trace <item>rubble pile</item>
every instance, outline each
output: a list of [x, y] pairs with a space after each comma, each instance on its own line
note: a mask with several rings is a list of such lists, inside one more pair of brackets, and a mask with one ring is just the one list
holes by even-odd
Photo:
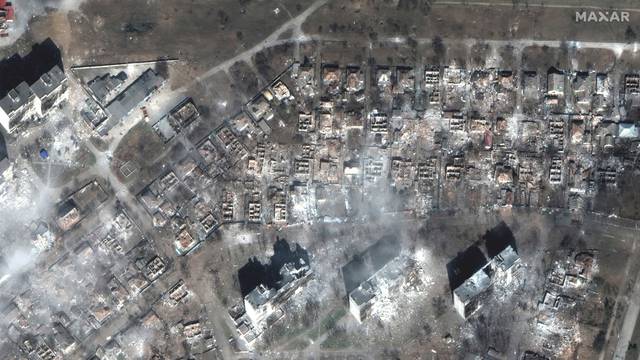
[[535, 329], [533, 340], [538, 348], [542, 348], [551, 356], [560, 356], [565, 351], [573, 349], [576, 345], [590, 340], [583, 338], [580, 329], [583, 316], [579, 316], [582, 307], [591, 302], [599, 303], [600, 299], [599, 290], [593, 280], [598, 271], [595, 251], [584, 251], [582, 252], [570, 252], [554, 262], [547, 274], [543, 296], [539, 303], [534, 329]]

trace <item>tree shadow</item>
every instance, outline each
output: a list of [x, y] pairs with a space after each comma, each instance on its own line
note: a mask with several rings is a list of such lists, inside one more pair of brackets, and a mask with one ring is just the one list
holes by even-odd
[[487, 264], [487, 260], [484, 254], [477, 245], [473, 245], [460, 253], [446, 265], [449, 283], [451, 291], [452, 291], [461, 285], [465, 281], [484, 266]]

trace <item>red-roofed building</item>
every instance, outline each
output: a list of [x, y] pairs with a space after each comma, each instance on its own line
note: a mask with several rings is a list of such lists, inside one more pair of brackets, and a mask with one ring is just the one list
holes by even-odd
[[0, 0], [0, 10], [2, 17], [4, 17], [5, 21], [10, 22], [14, 21], [14, 8], [11, 2], [9, 2], [5, 0]]
[[4, 37], [8, 36], [8, 32], [9, 24], [13, 22], [15, 17], [14, 7], [13, 7], [12, 3], [6, 0], [0, 0], [0, 37]]

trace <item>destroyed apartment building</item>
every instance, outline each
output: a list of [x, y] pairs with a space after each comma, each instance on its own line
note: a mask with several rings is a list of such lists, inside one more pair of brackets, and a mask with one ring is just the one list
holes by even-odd
[[280, 269], [279, 273], [282, 278], [274, 288], [261, 284], [244, 297], [244, 308], [245, 312], [239, 316], [233, 318], [239, 334], [246, 343], [250, 344], [255, 340], [266, 330], [285, 315], [282, 306], [293, 294], [311, 278], [312, 272], [308, 265], [297, 268], [293, 263], [287, 263]]
[[186, 98], [179, 103], [152, 126], [155, 132], [165, 143], [171, 140], [185, 128], [197, 119], [200, 115], [196, 105], [191, 98]]
[[165, 83], [166, 79], [151, 68], [150, 68], [145, 71], [130, 85], [112, 100], [106, 107], [107, 112], [115, 119], [119, 121], [127, 116], [140, 104], [145, 101]]
[[488, 300], [490, 294], [493, 289], [499, 287], [503, 290], [507, 290], [520, 275], [522, 264], [519, 256], [512, 246], [509, 245], [497, 255], [492, 258], [481, 268], [474, 273], [459, 286], [453, 290], [454, 307], [458, 313], [462, 318], [467, 319], [483, 306]]
[[[535, 331], [532, 338], [533, 342], [543, 342], [545, 352], [551, 352], [562, 351], [567, 345], [575, 341], [581, 334], [575, 331], [579, 324], [590, 321], [590, 316], [596, 316], [599, 312], [598, 308], [608, 301], [598, 281], [594, 281], [599, 270], [596, 254], [594, 250], [561, 252], [554, 254], [554, 261], [550, 264], [550, 268], [545, 269], [546, 276], [543, 293], [537, 305], [537, 311], [535, 326]], [[579, 315], [580, 310], [585, 308], [592, 310]]]
[[96, 77], [86, 84], [100, 104], [104, 104], [108, 103], [113, 94], [118, 92], [129, 77], [125, 71], [121, 71], [114, 75], [107, 73]]
[[403, 262], [400, 255], [400, 244], [394, 239], [385, 238], [378, 241], [369, 247], [342, 268], [342, 273], [349, 300], [349, 311], [359, 323], [363, 322], [369, 314], [370, 310], [379, 294], [391, 291], [398, 282], [403, 272]]
[[30, 121], [40, 119], [52, 108], [62, 101], [65, 97], [67, 86], [67, 78], [55, 56], [46, 53], [59, 51], [50, 40], [42, 44], [35, 46], [31, 53], [22, 58], [17, 55], [13, 57], [11, 62], [2, 70], [7, 72], [9, 77], [0, 92], [0, 124], [10, 134]]
[[81, 221], [87, 214], [96, 209], [107, 200], [109, 196], [100, 183], [96, 180], [92, 180], [68, 196], [58, 207], [57, 212], [56, 223], [62, 232], [68, 231]]
[[239, 335], [248, 346], [261, 336], [263, 332], [279, 320], [286, 316], [286, 302], [313, 277], [313, 272], [310, 267], [306, 253], [303, 249], [297, 246], [295, 252], [288, 252], [288, 245], [284, 240], [280, 240], [273, 246], [277, 254], [278, 247], [285, 246], [287, 253], [283, 257], [288, 259], [277, 270], [278, 264], [272, 263], [266, 267], [278, 272], [277, 280], [273, 284], [260, 283], [243, 297], [243, 306], [237, 305], [230, 309], [229, 313], [235, 324]]

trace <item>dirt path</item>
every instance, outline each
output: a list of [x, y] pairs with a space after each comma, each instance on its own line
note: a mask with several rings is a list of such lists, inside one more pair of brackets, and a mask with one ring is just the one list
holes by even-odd
[[[239, 61], [250, 61], [252, 56], [266, 48], [288, 43], [292, 41], [303, 41], [308, 38], [302, 34], [301, 27], [308, 17], [316, 11], [320, 7], [325, 4], [328, 0], [317, 0], [300, 14], [286, 22], [262, 41], [251, 48], [211, 68], [202, 74], [198, 76], [191, 82], [175, 91], [179, 93], [184, 92], [193, 85], [212, 76], [216, 73], [222, 70], [228, 70], [234, 64]], [[294, 39], [277, 39], [284, 33], [289, 30], [293, 30], [295, 37]]]

